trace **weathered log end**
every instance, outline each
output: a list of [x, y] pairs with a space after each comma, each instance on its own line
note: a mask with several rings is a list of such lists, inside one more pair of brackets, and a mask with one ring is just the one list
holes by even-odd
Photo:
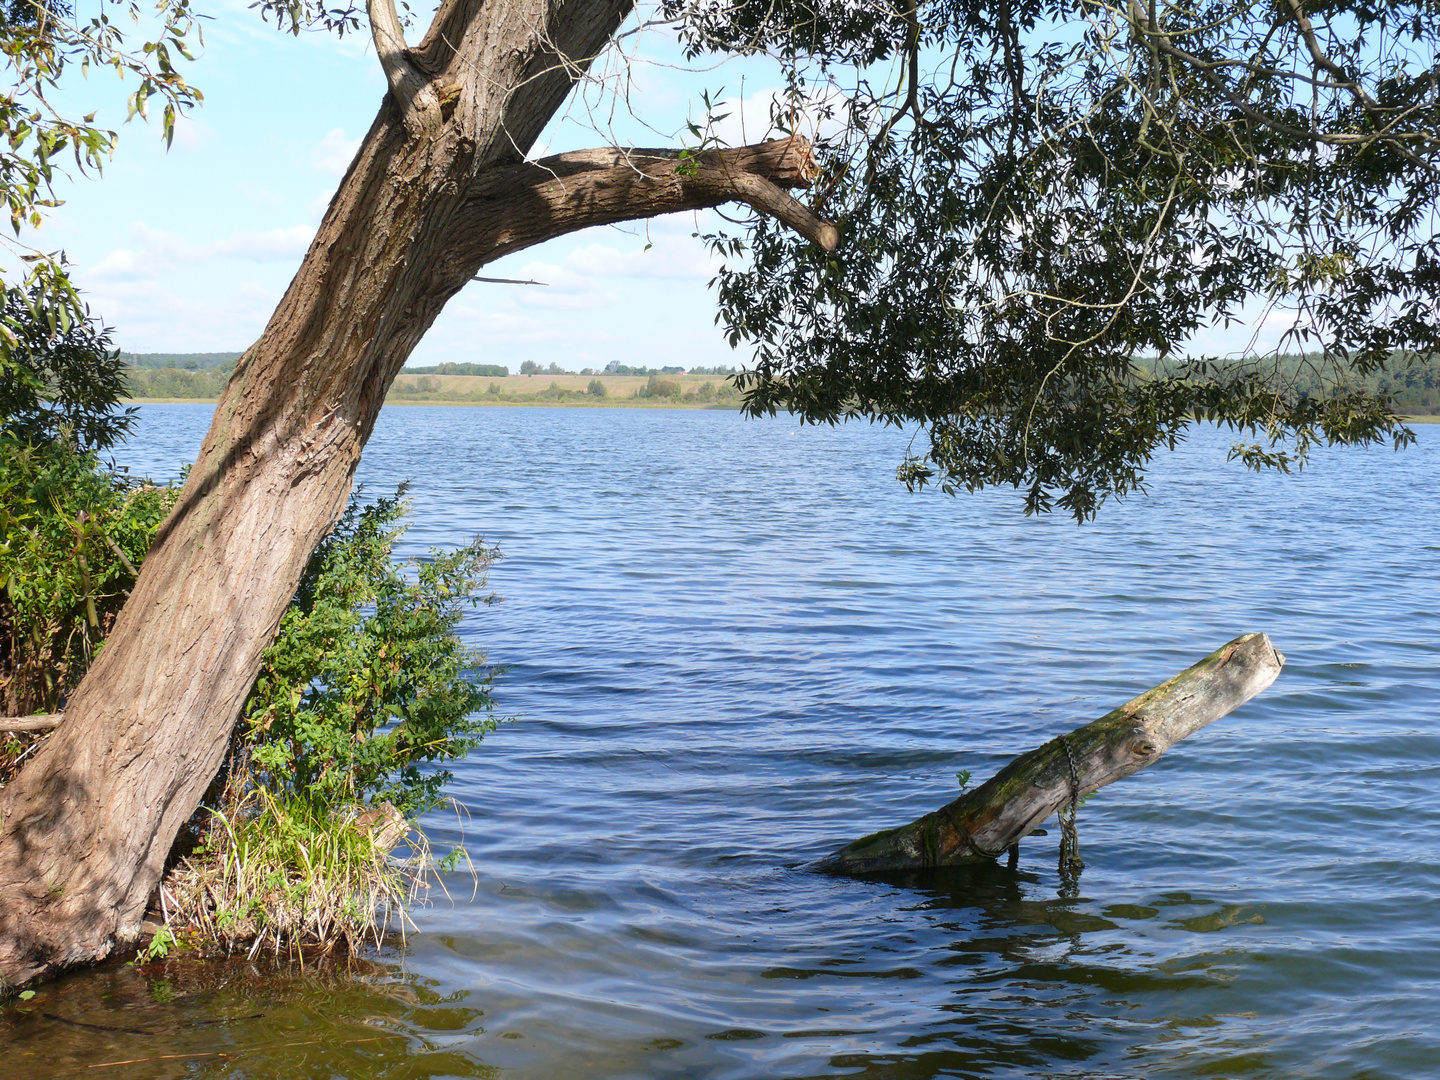
[[1250, 700], [1275, 682], [1285, 660], [1264, 633], [1251, 633], [1235, 639], [1185, 671], [1096, 720], [1015, 758], [990, 780], [908, 825], [871, 834], [846, 846], [818, 865], [825, 872], [856, 874], [960, 865], [996, 858], [1059, 811], [1064, 804], [1132, 774], [1158, 760], [1172, 745]]

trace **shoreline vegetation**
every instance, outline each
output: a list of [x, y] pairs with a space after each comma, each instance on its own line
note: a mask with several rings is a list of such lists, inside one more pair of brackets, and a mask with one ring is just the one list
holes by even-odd
[[[385, 405], [488, 405], [601, 408], [677, 408], [738, 410], [743, 396], [731, 383], [737, 369], [622, 369], [618, 373], [562, 371], [554, 362], [546, 368], [527, 360], [520, 374], [511, 374], [506, 367], [456, 363], [400, 371], [386, 398]], [[128, 385], [126, 400], [139, 403], [212, 403], [217, 401], [240, 353], [122, 354]], [[1362, 379], [1366, 391], [1393, 393], [1397, 413], [1411, 423], [1440, 423], [1440, 360], [1433, 360]], [[1304, 357], [1281, 357], [1281, 373], [1303, 393], [1317, 395], [1329, 392], [1315, 373], [1315, 365]], [[1137, 362], [1143, 378], [1172, 367], [1164, 361]]]
[[[500, 553], [479, 541], [410, 561], [392, 555], [408, 510], [403, 487], [392, 497], [363, 503], [358, 496], [311, 557], [231, 734], [223, 768], [173, 845], [134, 948], [141, 963], [159, 959], [178, 946], [199, 955], [348, 954], [405, 935], [409, 914], [442, 872], [467, 861], [460, 847], [440, 857], [416, 822], [420, 815], [447, 802], [448, 763], [466, 756], [494, 727], [493, 670], [457, 633], [464, 611], [497, 601], [487, 588], [487, 571]], [[52, 423], [30, 443], [15, 438], [22, 415], [0, 433], [0, 694], [0, 793], [62, 724], [68, 699], [103, 644], [180, 489], [131, 480], [110, 470], [99, 455], [127, 433], [132, 417], [113, 413], [98, 422], [87, 445], [77, 446], [40, 405], [37, 420]]]

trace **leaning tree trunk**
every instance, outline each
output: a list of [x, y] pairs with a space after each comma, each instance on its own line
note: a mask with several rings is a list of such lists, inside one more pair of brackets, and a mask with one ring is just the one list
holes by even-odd
[[507, 4], [445, 0], [421, 45], [406, 49], [391, 0], [371, 0], [370, 23], [391, 90], [337, 192], [300, 269], [262, 335], [238, 363], [178, 503], [162, 527], [117, 625], [47, 744], [0, 800], [0, 991], [106, 955], [118, 940], [133, 939], [174, 839], [220, 766], [231, 730], [310, 554], [343, 509], [360, 456], [393, 378], [447, 302], [487, 260], [583, 227], [738, 200], [777, 217], [828, 248], [837, 234], [781, 189], [806, 184], [814, 166], [804, 139], [782, 140], [681, 162], [673, 151], [588, 150], [525, 164], [523, 155], [628, 12], [634, 0], [528, 0]]
[[1273, 684], [1285, 661], [1265, 633], [1251, 633], [1234, 640], [1181, 673], [1088, 724], [1017, 757], [987, 782], [911, 823], [858, 839], [819, 864], [821, 869], [837, 873], [860, 874], [961, 865], [995, 859], [1068, 805], [1157, 761], [1172, 745], [1235, 709]]

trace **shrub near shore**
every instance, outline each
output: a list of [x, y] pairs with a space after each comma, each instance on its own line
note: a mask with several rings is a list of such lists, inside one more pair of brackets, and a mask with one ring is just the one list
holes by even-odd
[[249, 698], [218, 790], [196, 822], [197, 847], [170, 872], [163, 885], [176, 905], [170, 916], [226, 950], [266, 940], [274, 946], [354, 947], [366, 938], [377, 942], [386, 925], [402, 920], [433, 863], [423, 835], [415, 834], [405, 860], [388, 854], [411, 831], [414, 818], [441, 803], [450, 772], [425, 766], [463, 757], [494, 727], [491, 679], [482, 655], [464, 646], [455, 631], [466, 607], [495, 602], [482, 594], [495, 551], [478, 542], [406, 566], [391, 557], [407, 507], [398, 495], [366, 506], [353, 499], [344, 517], [313, 555]]
[[[137, 569], [175, 498], [172, 489], [133, 482], [99, 466], [96, 452], [78, 450], [65, 439], [32, 444], [0, 435], [0, 715], [15, 716], [56, 712], [89, 665], [133, 586]], [[7, 764], [27, 750], [28, 742], [0, 737], [0, 784]]]
[[[407, 506], [399, 494], [365, 506], [357, 498], [311, 559], [236, 727], [225, 769], [178, 843], [158, 901], [165, 925], [151, 947], [158, 956], [177, 938], [212, 947], [352, 948], [402, 921], [436, 863], [413, 820], [441, 802], [450, 773], [433, 765], [465, 756], [493, 727], [492, 673], [455, 632], [466, 608], [495, 600], [484, 593], [486, 574], [497, 553], [478, 542], [407, 564], [392, 557]], [[0, 437], [0, 525], [0, 677], [9, 716], [60, 711], [102, 642], [179, 490], [126, 482], [62, 441], [31, 446]], [[0, 733], [0, 788], [43, 743], [43, 733]], [[409, 836], [408, 857], [396, 860], [390, 850]]]

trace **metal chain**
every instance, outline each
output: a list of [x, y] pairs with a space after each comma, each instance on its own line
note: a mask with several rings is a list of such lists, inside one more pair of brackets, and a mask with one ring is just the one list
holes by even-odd
[[1065, 752], [1069, 768], [1071, 796], [1067, 804], [1062, 805], [1058, 818], [1061, 829], [1061, 839], [1059, 851], [1059, 871], [1063, 879], [1078, 875], [1085, 865], [1079, 854], [1077, 819], [1079, 796], [1079, 773], [1073, 750], [1068, 740], [1062, 735], [1059, 740]]

